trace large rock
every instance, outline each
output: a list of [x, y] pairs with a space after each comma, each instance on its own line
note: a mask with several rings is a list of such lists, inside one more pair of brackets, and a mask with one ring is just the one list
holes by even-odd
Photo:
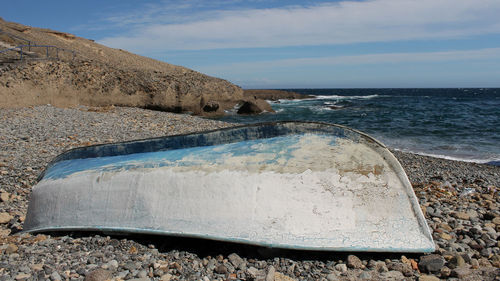
[[256, 114], [264, 112], [275, 112], [272, 108], [269, 103], [268, 104], [265, 100], [257, 99], [253, 99], [255, 100], [250, 100], [243, 102], [242, 106], [238, 109], [237, 113], [240, 114]]

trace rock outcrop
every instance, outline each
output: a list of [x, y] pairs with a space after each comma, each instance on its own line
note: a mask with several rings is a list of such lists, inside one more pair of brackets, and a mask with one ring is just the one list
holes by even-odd
[[[30, 40], [31, 44], [56, 46], [65, 50], [49, 49], [49, 58], [60, 58], [45, 60], [26, 60], [16, 63], [0, 64], [0, 107], [17, 107], [44, 104], [49, 103], [58, 106], [86, 105], [93, 106], [115, 105], [140, 107], [175, 112], [190, 112], [200, 115], [214, 115], [223, 114], [225, 109], [230, 109], [243, 100], [243, 89], [224, 80], [208, 76], [186, 68], [162, 62], [130, 53], [120, 49], [112, 49], [89, 40], [68, 33], [31, 27], [0, 20], [0, 29], [4, 31], [0, 41], [5, 46], [17, 46]], [[31, 47], [30, 53], [41, 58], [47, 57], [47, 48]], [[76, 57], [67, 50], [75, 51]]]
[[237, 111], [238, 114], [257, 114], [265, 112], [274, 112], [274, 111], [270, 105], [265, 100], [261, 99], [249, 99], [245, 101], [244, 101]]

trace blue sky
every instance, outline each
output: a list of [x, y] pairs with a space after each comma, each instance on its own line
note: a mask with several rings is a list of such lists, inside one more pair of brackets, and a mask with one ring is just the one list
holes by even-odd
[[149, 1], [114, 0], [106, 1], [87, 0], [83, 1], [67, 0], [63, 1], [23, 1], [14, 5], [3, 5], [0, 15], [6, 20], [73, 33], [111, 47], [124, 49], [173, 64], [185, 66], [210, 75], [226, 79], [245, 88], [290, 88], [399, 87], [500, 87], [500, 0], [380, 0], [358, 1], [291, 1], [256, 0], [250, 1], [226, 0], [203, 1], [199, 0]]

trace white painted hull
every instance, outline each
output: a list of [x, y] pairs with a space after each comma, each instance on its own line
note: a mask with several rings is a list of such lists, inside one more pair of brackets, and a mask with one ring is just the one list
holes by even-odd
[[[24, 229], [33, 232], [52, 230], [94, 230], [160, 234], [204, 238], [274, 247], [315, 250], [409, 252], [429, 252], [434, 250], [434, 243], [407, 178], [394, 156], [382, 145], [368, 136], [344, 127], [314, 123], [275, 123], [242, 127], [185, 136], [172, 137], [184, 147], [165, 150], [147, 149], [125, 153], [132, 147], [151, 146], [147, 140], [133, 143], [117, 144], [120, 148], [110, 153], [110, 147], [94, 147], [90, 150], [74, 151], [55, 160], [34, 188]], [[84, 157], [88, 155], [96, 155], [96, 151], [104, 155], [100, 157]]]

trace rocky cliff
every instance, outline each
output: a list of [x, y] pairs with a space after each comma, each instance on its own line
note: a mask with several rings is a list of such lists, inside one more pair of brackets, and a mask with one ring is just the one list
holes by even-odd
[[[173, 65], [130, 53], [124, 50], [110, 48], [96, 43], [92, 40], [81, 38], [71, 34], [52, 30], [32, 27], [4, 21], [0, 17], [0, 50], [24, 44], [31, 45], [28, 52], [28, 47], [23, 48], [24, 60], [20, 63], [18, 50], [9, 51], [0, 55], [0, 107], [16, 107], [51, 103], [57, 106], [68, 106], [80, 104], [94, 106], [113, 105], [132, 106], [178, 112], [190, 112], [201, 115], [223, 114], [224, 110], [243, 102], [243, 89], [224, 80], [208, 76], [180, 66]], [[59, 48], [34, 47], [34, 44], [55, 46]]]

